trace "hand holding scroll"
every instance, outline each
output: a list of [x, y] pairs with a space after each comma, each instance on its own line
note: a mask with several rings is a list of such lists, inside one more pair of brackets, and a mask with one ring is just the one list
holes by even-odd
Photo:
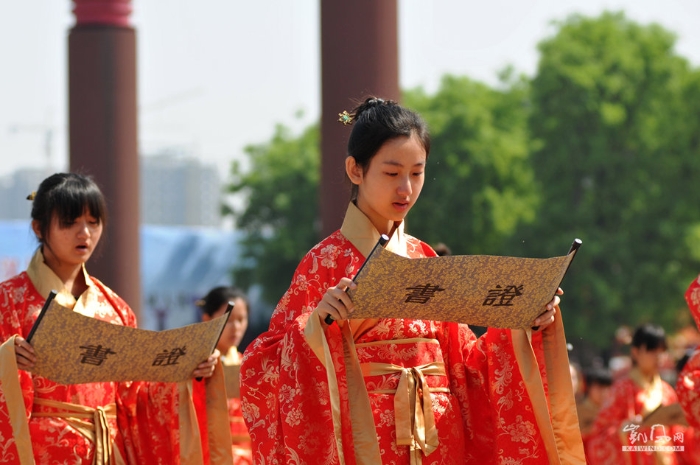
[[36, 358], [33, 347], [23, 338], [19, 336], [16, 336], [15, 341], [15, 350], [17, 367], [22, 370], [29, 371], [33, 368], [36, 361]]
[[221, 355], [219, 350], [215, 349], [213, 353], [206, 360], [199, 364], [192, 374], [192, 378], [207, 378], [211, 377], [214, 373], [216, 365]]
[[559, 295], [563, 295], [564, 291], [560, 288], [558, 288], [555, 295], [551, 301], [545, 306], [546, 311], [537, 317], [532, 324], [533, 330], [540, 331], [551, 324], [555, 321], [556, 309], [560, 302]]
[[[357, 287], [351, 278], [344, 277], [339, 281], [337, 285], [328, 289], [319, 303], [317, 307], [317, 312], [322, 320], [329, 324], [334, 320], [342, 320], [347, 319], [354, 308], [352, 300], [346, 291]], [[327, 318], [329, 316], [333, 319], [328, 323]]]

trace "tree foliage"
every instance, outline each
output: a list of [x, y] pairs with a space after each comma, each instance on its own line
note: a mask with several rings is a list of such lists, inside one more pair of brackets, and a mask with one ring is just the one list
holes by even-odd
[[[675, 35], [657, 25], [641, 25], [627, 19], [622, 13], [606, 13], [596, 18], [575, 15], [557, 24], [556, 33], [539, 44], [541, 55], [538, 71], [532, 80], [514, 76], [512, 70], [505, 70], [497, 89], [464, 77], [446, 76], [433, 96], [418, 88], [405, 93], [403, 104], [418, 111], [430, 125], [433, 142], [422, 196], [407, 219], [408, 232], [430, 243], [445, 242], [457, 254], [501, 254], [538, 257], [562, 255], [576, 236], [585, 243], [566, 277], [563, 311], [570, 340], [583, 339], [600, 347], [607, 345], [618, 326], [653, 321], [671, 330], [689, 319], [682, 292], [700, 269], [700, 211], [700, 73], [674, 52]], [[300, 258], [318, 239], [319, 133], [315, 125], [296, 138], [280, 126], [269, 143], [247, 147], [250, 169], [233, 164], [230, 192], [246, 194], [243, 207], [229, 210], [248, 235], [245, 245], [246, 262], [236, 268], [237, 284], [261, 283], [266, 301], [274, 304], [285, 290]]]
[[684, 312], [683, 291], [699, 267], [689, 246], [697, 229], [699, 185], [691, 180], [698, 175], [697, 117], [688, 106], [688, 93], [698, 92], [687, 62], [674, 53], [674, 35], [657, 25], [642, 26], [627, 19], [622, 13], [606, 13], [598, 18], [575, 16], [560, 24], [556, 35], [539, 43], [541, 55], [538, 72], [532, 83], [531, 133], [538, 148], [530, 158], [539, 182], [542, 199], [536, 223], [525, 232], [528, 254], [551, 255], [559, 253], [576, 236], [585, 242], [568, 276], [570, 295], [566, 299], [567, 332], [602, 345], [608, 343], [616, 325], [652, 321], [671, 329]]
[[231, 182], [226, 190], [233, 194], [243, 194], [243, 205], [239, 207], [228, 205], [223, 213], [235, 217], [237, 227], [247, 233], [243, 244], [243, 261], [234, 267], [234, 282], [245, 289], [256, 283], [263, 286], [263, 300], [270, 304], [276, 303], [289, 286], [292, 275], [303, 255], [318, 241], [319, 209], [318, 193], [320, 164], [318, 127], [314, 124], [297, 137], [293, 136], [285, 126], [278, 126], [270, 142], [245, 147], [250, 166], [245, 170], [239, 162], [232, 163]]
[[429, 243], [445, 242], [455, 254], [503, 253], [506, 241], [520, 224], [533, 221], [538, 199], [535, 188], [533, 172], [528, 159], [530, 148], [527, 125], [527, 82], [511, 79], [511, 72], [507, 70], [503, 75], [503, 90], [497, 90], [464, 77], [445, 76], [435, 95], [428, 96], [420, 88], [406, 93], [404, 103], [421, 114], [429, 125], [432, 141], [426, 174], [426, 181], [420, 198], [407, 219], [407, 230]]

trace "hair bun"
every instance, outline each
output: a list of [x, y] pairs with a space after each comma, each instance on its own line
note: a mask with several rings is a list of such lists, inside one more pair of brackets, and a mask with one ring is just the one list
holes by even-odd
[[381, 108], [398, 104], [396, 102], [391, 100], [386, 100], [375, 96], [371, 96], [364, 99], [351, 113], [353, 116], [353, 122], [358, 120], [362, 114], [370, 111], [373, 115], [375, 111], [383, 111]]
[[380, 105], [385, 103], [385, 100], [381, 98], [375, 97], [371, 97], [366, 100], [365, 104], [368, 106], [373, 106]]

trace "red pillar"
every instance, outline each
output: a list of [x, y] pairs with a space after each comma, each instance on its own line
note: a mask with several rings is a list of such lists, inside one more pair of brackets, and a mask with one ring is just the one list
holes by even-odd
[[137, 139], [136, 35], [128, 20], [132, 10], [131, 0], [73, 0], [76, 24], [70, 31], [68, 40], [69, 80], [69, 128], [70, 170], [92, 175], [104, 193], [108, 207], [108, 219], [100, 250], [90, 261], [88, 268], [89, 272], [117, 292], [139, 316], [141, 305], [139, 238], [139, 171]]
[[397, 4], [396, 0], [366, 0], [336, 1], [321, 1], [321, 64], [322, 99], [321, 120], [321, 189], [320, 206], [323, 238], [339, 228], [349, 200], [350, 191], [345, 179], [344, 163], [347, 143], [351, 128], [338, 122], [338, 114], [344, 110], [351, 110], [359, 100], [370, 94], [387, 99], [399, 100]]

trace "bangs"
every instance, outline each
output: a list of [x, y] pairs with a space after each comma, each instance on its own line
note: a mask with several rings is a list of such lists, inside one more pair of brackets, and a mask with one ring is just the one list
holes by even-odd
[[649, 351], [660, 349], [667, 350], [668, 348], [665, 332], [662, 327], [651, 324], [646, 324], [639, 327], [634, 334], [631, 343], [632, 347], [644, 347]]
[[645, 346], [647, 351], [653, 351], [659, 349], [668, 350], [666, 339], [664, 338], [653, 338], [653, 337], [646, 340]]
[[69, 226], [75, 219], [81, 216], [86, 212], [103, 224], [106, 218], [106, 207], [102, 194], [94, 183], [90, 183], [86, 184], [74, 182], [67, 182], [64, 189], [55, 189], [51, 194], [52, 199], [50, 201], [51, 205], [54, 205], [54, 213], [61, 227]]

